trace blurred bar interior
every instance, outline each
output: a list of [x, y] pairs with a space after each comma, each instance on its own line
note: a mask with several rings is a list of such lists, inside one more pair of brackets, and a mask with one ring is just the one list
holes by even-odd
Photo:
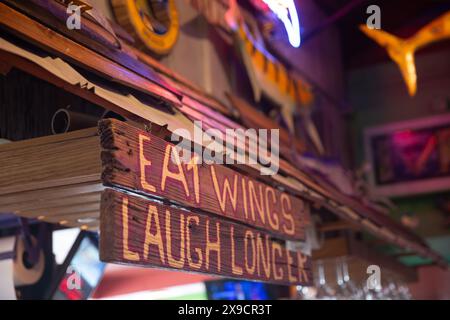
[[[450, 35], [450, 2], [442, 0], [393, 1], [337, 0], [2, 0], [0, 9], [0, 299], [164, 299], [261, 300], [272, 299], [317, 300], [450, 299]], [[184, 151], [195, 151], [203, 163], [174, 163], [167, 156], [182, 137]], [[254, 133], [226, 140], [228, 133], [254, 129]], [[246, 161], [235, 161], [241, 154]]]

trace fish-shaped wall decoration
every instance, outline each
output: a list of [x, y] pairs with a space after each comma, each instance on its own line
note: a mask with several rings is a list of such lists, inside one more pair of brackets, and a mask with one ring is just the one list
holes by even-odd
[[250, 80], [255, 101], [259, 102], [263, 94], [280, 106], [281, 111], [281, 115], [291, 133], [294, 133], [294, 115], [299, 114], [302, 118], [305, 129], [317, 150], [320, 154], [324, 154], [324, 148], [321, 141], [320, 136], [311, 118], [311, 115], [314, 99], [311, 86], [306, 82], [288, 72], [284, 65], [269, 53], [253, 38], [244, 21], [238, 7], [236, 0], [229, 0], [229, 8], [225, 15], [225, 19], [230, 29], [234, 35], [235, 41], [241, 55]]
[[415, 96], [417, 89], [417, 78], [414, 55], [416, 51], [435, 42], [450, 38], [450, 10], [422, 28], [414, 35], [407, 39], [402, 39], [397, 37], [382, 30], [372, 29], [364, 24], [360, 26], [360, 30], [380, 45], [386, 49], [390, 57], [399, 67], [408, 90], [410, 96]]

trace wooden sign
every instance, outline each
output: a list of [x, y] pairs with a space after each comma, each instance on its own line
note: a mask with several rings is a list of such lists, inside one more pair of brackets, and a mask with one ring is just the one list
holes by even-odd
[[172, 161], [172, 154], [174, 145], [146, 132], [116, 120], [108, 119], [100, 123], [103, 168], [102, 181], [109, 186], [117, 186], [135, 192], [167, 199], [177, 204], [209, 212], [268, 231], [282, 239], [304, 240], [304, 224], [309, 220], [309, 204], [301, 199], [288, 194], [235, 171], [222, 165], [188, 164]]
[[372, 194], [380, 196], [401, 196], [431, 192], [443, 192], [449, 190], [450, 186], [450, 115], [439, 115], [430, 117], [393, 123], [365, 129], [365, 138], [366, 158], [370, 163], [373, 169], [370, 173], [369, 180]]
[[[259, 102], [264, 94], [276, 103], [280, 108], [280, 114], [291, 134], [295, 134], [295, 115], [301, 116], [307, 134], [320, 154], [325, 152], [319, 133], [311, 117], [312, 108], [315, 100], [312, 86], [296, 73], [292, 72], [280, 61], [264, 49], [264, 44], [258, 42], [247, 27], [246, 16], [236, 0], [223, 1], [219, 0], [187, 0], [191, 5], [204, 16], [213, 25], [220, 26], [234, 34], [234, 40], [248, 74], [255, 102]], [[285, 4], [281, 5], [283, 12], [294, 12], [296, 8]], [[292, 25], [293, 21], [288, 19], [282, 22]], [[293, 32], [288, 38], [296, 38]], [[272, 8], [281, 7], [273, 4]], [[296, 41], [300, 41], [299, 33]]]
[[268, 234], [249, 227], [207, 215], [180, 209], [139, 197], [108, 189], [103, 192], [101, 203], [101, 216], [100, 259], [105, 262], [131, 264], [150, 267], [150, 266], [212, 274], [236, 278], [255, 280], [290, 285], [309, 285], [312, 281], [311, 261], [308, 256], [287, 249], [283, 242], [274, 239]]

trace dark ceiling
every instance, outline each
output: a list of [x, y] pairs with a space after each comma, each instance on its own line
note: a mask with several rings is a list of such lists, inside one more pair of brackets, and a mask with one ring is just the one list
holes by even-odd
[[[352, 68], [377, 62], [388, 58], [384, 50], [378, 46], [359, 31], [358, 25], [366, 22], [367, 17], [366, 8], [370, 5], [375, 4], [379, 6], [381, 10], [381, 25], [382, 29], [401, 37], [407, 37], [412, 35], [423, 26], [450, 9], [450, 0], [373, 0], [369, 1], [363, 0], [315, 0], [316, 4], [323, 10], [330, 20], [333, 16], [340, 17], [335, 23], [339, 28], [343, 53], [344, 65], [348, 68]], [[423, 51], [436, 50], [438, 46], [431, 46]], [[320, 36], [320, 32], [311, 36]], [[447, 47], [450, 43], [447, 41], [444, 45]], [[443, 44], [442, 42], [439, 47], [442, 48]], [[352, 8], [347, 11], [346, 8]]]

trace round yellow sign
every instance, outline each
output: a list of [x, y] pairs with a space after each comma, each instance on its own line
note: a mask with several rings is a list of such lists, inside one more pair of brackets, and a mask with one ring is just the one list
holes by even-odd
[[179, 32], [179, 21], [178, 12], [175, 4], [175, 0], [111, 0], [112, 6], [117, 20], [126, 30], [134, 35], [136, 39], [146, 47], [157, 54], [162, 55], [167, 54], [173, 47], [177, 40]]

